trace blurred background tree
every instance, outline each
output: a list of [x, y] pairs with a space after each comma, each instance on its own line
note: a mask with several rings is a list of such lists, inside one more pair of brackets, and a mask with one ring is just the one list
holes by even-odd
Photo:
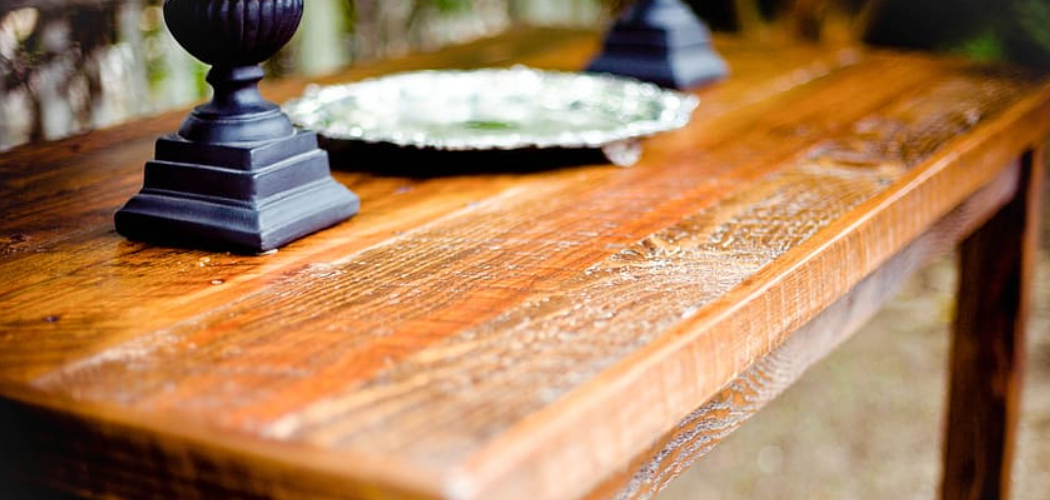
[[[202, 79], [206, 69], [178, 47], [164, 29], [160, 0], [0, 0], [0, 150], [29, 141], [53, 139], [141, 115], [187, 105], [203, 98], [209, 89]], [[954, 52], [981, 59], [998, 59], [1050, 68], [1050, 0], [686, 0], [716, 31], [739, 31], [755, 36], [799, 36], [825, 42], [858, 41], [917, 49]], [[601, 30], [632, 0], [308, 0], [302, 28], [292, 43], [266, 65], [271, 76], [326, 73], [355, 62], [424, 50], [494, 34], [521, 25], [562, 26]]]
[[[183, 106], [202, 99], [209, 90], [203, 79], [207, 68], [180, 50], [163, 25], [162, 0], [0, 0], [0, 150], [31, 141], [55, 139], [97, 127], [110, 125], [131, 117]], [[271, 76], [325, 73], [355, 62], [425, 50], [489, 35], [523, 24], [598, 27], [607, 16], [603, 0], [307, 0], [303, 23], [295, 39], [265, 66]]]

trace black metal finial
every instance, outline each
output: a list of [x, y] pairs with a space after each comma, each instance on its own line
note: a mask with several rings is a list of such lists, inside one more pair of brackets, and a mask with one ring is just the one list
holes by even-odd
[[652, 82], [667, 88], [688, 89], [726, 77], [729, 71], [725, 61], [713, 50], [710, 30], [682, 0], [639, 0], [623, 12], [606, 35], [601, 53], [587, 66], [586, 71], [618, 74]]
[[155, 159], [146, 163], [144, 186], [115, 216], [117, 232], [131, 239], [183, 246], [199, 246], [254, 251], [267, 251], [351, 217], [360, 208], [357, 196], [331, 178], [327, 153], [318, 148], [315, 133], [296, 129], [277, 105], [264, 99], [256, 86], [265, 74], [259, 64], [273, 55], [291, 39], [300, 24], [304, 0], [167, 0], [164, 5], [165, 21], [175, 39], [191, 54], [211, 66], [207, 79], [214, 89], [212, 100], [194, 109], [177, 132], [158, 139]]

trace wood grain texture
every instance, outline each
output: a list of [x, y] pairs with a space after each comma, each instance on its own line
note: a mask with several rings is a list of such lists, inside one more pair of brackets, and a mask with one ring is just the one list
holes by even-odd
[[[839, 337], [818, 335], [803, 348], [776, 348], [848, 294], [882, 267], [912, 269], [906, 248], [951, 240], [972, 223], [932, 230], [941, 220], [977, 220], [1009, 182], [1009, 163], [1050, 131], [1050, 79], [1032, 72], [874, 50], [767, 44], [728, 37], [717, 41], [735, 76], [698, 92], [702, 106], [686, 128], [646, 139], [642, 162], [630, 169], [601, 165], [416, 178], [385, 175], [340, 158], [335, 176], [362, 197], [362, 213], [352, 220], [261, 257], [159, 248], [125, 241], [112, 231], [111, 215], [136, 189], [154, 137], [177, 126], [178, 114], [0, 155], [0, 397], [0, 413], [18, 426], [0, 426], [0, 444], [25, 456], [3, 468], [19, 477], [97, 496], [205, 498], [216, 494], [275, 499], [332, 498], [571, 499], [618, 488], [615, 477], [628, 477], [681, 421], [743, 373], [825, 352]], [[598, 47], [594, 33], [539, 31], [510, 34], [503, 39], [358, 69], [325, 79], [331, 82], [420, 67], [467, 67], [520, 62], [557, 69], [580, 68]], [[277, 102], [301, 92], [304, 82], [279, 82], [267, 90]], [[831, 313], [827, 317], [849, 323], [860, 314]]]
[[990, 221], [966, 240], [961, 247], [957, 315], [954, 326], [950, 365], [951, 374], [944, 456], [944, 473], [941, 496], [945, 500], [989, 499], [1009, 498], [1014, 444], [1019, 416], [1026, 326], [1037, 252], [1043, 173], [1045, 167], [1044, 148], [1025, 154], [1021, 186], [1018, 195]]
[[996, 179], [935, 225], [808, 323], [792, 334], [788, 340], [720, 390], [716, 395], [677, 424], [673, 430], [659, 439], [630, 466], [610, 478], [588, 495], [588, 499], [644, 500], [654, 496], [767, 404], [791, 386], [808, 368], [846, 340], [870, 319], [914, 273], [934, 258], [954, 249], [961, 239], [982, 225], [1017, 194], [1021, 168], [1019, 163], [997, 175]]

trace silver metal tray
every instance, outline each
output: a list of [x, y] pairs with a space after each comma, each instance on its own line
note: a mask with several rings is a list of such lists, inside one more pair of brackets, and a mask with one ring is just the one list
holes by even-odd
[[328, 140], [387, 144], [395, 146], [459, 151], [474, 150], [509, 150], [529, 148], [601, 149], [612, 162], [622, 165], [634, 164], [640, 154], [638, 139], [682, 127], [688, 123], [699, 102], [695, 96], [625, 77], [603, 74], [553, 71], [516, 66], [511, 68], [467, 70], [427, 70], [404, 72], [345, 84], [309, 87], [303, 95], [284, 104], [283, 109], [297, 126], [312, 130]]

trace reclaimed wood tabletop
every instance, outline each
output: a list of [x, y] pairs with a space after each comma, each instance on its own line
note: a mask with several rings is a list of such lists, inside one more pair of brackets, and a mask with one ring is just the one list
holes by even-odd
[[[1031, 268], [1043, 142], [1050, 131], [1050, 77], [1030, 70], [867, 47], [832, 47], [719, 36], [715, 46], [731, 66], [731, 77], [695, 91], [701, 103], [687, 127], [644, 139], [642, 159], [630, 169], [602, 164], [433, 176], [396, 176], [352, 156], [332, 156], [333, 176], [362, 197], [362, 212], [350, 220], [262, 256], [171, 248], [127, 241], [113, 230], [113, 214], [139, 187], [156, 138], [177, 128], [185, 109], [52, 143], [24, 146], [0, 155], [0, 478], [98, 498], [153, 498], [546, 500], [647, 498], [696, 460], [871, 316], [901, 282], [931, 258], [962, 244], [965, 266], [957, 325], [944, 497], [1006, 493], [1027, 283]], [[278, 102], [300, 95], [307, 83], [337, 83], [409, 69], [526, 65], [550, 69], [579, 70], [599, 48], [598, 33], [544, 29], [511, 32], [495, 39], [358, 67], [310, 82], [290, 79], [264, 85], [264, 95]]]

